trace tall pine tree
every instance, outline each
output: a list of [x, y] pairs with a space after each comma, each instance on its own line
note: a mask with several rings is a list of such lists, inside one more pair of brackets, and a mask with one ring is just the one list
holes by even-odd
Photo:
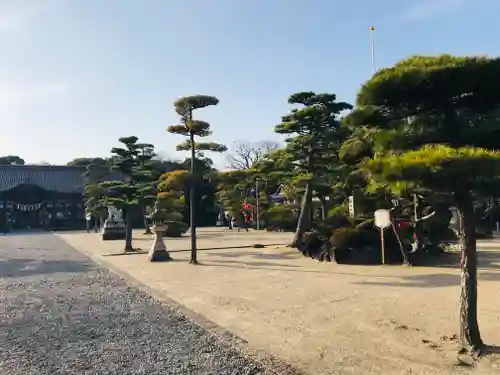
[[344, 138], [343, 131], [340, 127], [339, 115], [344, 111], [353, 108], [350, 104], [343, 102], [336, 102], [336, 94], [320, 94], [312, 92], [302, 92], [291, 95], [288, 102], [292, 104], [300, 105], [300, 107], [292, 110], [290, 114], [282, 117], [282, 122], [274, 128], [278, 134], [285, 134], [289, 136], [286, 140], [286, 149], [292, 159], [292, 163], [296, 169], [300, 170], [300, 175], [296, 178], [303, 182], [305, 186], [299, 219], [292, 246], [297, 247], [304, 232], [311, 229], [312, 203], [314, 184], [319, 184], [327, 166], [338, 161], [338, 156], [334, 151], [338, 151]]
[[193, 181], [190, 185], [190, 197], [189, 201], [190, 213], [191, 260], [190, 264], [197, 264], [196, 221], [196, 182], [199, 177], [196, 168], [197, 153], [207, 151], [222, 152], [226, 151], [226, 147], [222, 145], [212, 142], [196, 142], [196, 137], [206, 137], [211, 135], [210, 126], [207, 122], [193, 119], [193, 114], [195, 110], [217, 105], [220, 101], [213, 96], [198, 95], [181, 98], [174, 102], [175, 111], [180, 117], [181, 123], [177, 125], [168, 126], [168, 132], [181, 135], [189, 138], [178, 146], [178, 150], [189, 150], [191, 154], [191, 168], [190, 172], [193, 177]]

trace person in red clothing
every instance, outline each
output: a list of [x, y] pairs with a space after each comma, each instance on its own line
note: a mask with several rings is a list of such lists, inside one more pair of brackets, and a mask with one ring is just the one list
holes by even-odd
[[401, 239], [406, 248], [410, 251], [411, 251], [413, 247], [412, 245], [416, 239], [414, 231], [411, 222], [407, 220], [402, 220], [397, 222], [398, 231], [401, 235]]

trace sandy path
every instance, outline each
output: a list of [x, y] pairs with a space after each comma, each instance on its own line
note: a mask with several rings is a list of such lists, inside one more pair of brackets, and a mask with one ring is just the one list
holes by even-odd
[[[78, 234], [60, 234], [62, 238], [76, 248], [113, 268], [131, 275], [139, 281], [247, 340], [250, 348], [272, 353], [313, 374], [461, 374], [465, 370], [456, 366], [455, 342], [444, 339], [457, 333], [458, 319], [459, 274], [456, 268], [422, 268], [343, 266], [317, 262], [300, 257], [295, 251], [288, 248], [274, 246], [263, 249], [227, 249], [200, 251], [199, 258], [204, 265], [195, 268], [187, 263], [188, 252], [172, 252], [176, 261], [168, 264], [150, 264], [144, 255], [122, 256], [106, 256], [111, 253], [120, 253], [123, 246], [121, 241], [101, 242], [96, 235]], [[485, 343], [500, 345], [500, 243], [491, 242], [480, 245], [483, 268], [480, 273], [480, 326]], [[253, 243], [274, 244], [288, 242], [289, 234], [225, 234], [208, 230], [200, 234], [200, 247], [240, 246]], [[472, 374], [500, 374], [500, 356], [489, 356], [473, 369]], [[178, 250], [188, 248], [188, 239], [168, 240], [168, 247]], [[146, 248], [150, 244], [149, 239], [137, 234], [136, 246]]]

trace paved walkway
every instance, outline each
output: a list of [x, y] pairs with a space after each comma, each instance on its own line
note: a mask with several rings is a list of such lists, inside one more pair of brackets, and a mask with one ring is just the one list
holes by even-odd
[[[149, 263], [145, 255], [109, 256], [123, 252], [123, 241], [102, 242], [95, 234], [60, 234], [68, 243], [116, 271], [128, 275], [152, 288], [157, 297], [172, 299], [248, 341], [248, 348], [268, 352], [314, 374], [450, 375], [463, 369], [454, 366], [456, 359], [456, 344], [454, 337], [458, 330], [459, 270], [452, 265], [456, 258], [452, 256], [447, 267], [381, 267], [345, 266], [318, 262], [301, 257], [295, 250], [280, 246], [271, 246], [264, 249], [240, 248], [255, 243], [271, 244], [288, 243], [292, 235], [284, 233], [236, 233], [221, 229], [200, 229], [199, 258], [201, 266], [188, 265], [189, 238], [166, 239], [175, 261], [168, 263]], [[486, 343], [500, 345], [500, 243], [485, 243], [480, 243], [479, 317], [482, 334]], [[494, 374], [500, 372], [500, 358], [490, 355], [474, 369], [474, 374]], [[134, 245], [146, 250], [151, 244], [151, 237], [135, 233]]]
[[146, 294], [126, 285], [121, 279], [98, 266], [52, 233], [0, 237], [0, 374], [13, 375], [73, 374], [86, 375], [102, 375], [209, 374], [218, 375], [267, 374], [262, 365], [246, 357], [179, 313], [165, 306]]

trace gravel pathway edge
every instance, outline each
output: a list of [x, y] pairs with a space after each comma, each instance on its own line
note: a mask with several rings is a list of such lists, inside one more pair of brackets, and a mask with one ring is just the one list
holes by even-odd
[[197, 313], [171, 298], [163, 292], [161, 292], [139, 280], [132, 275], [118, 268], [111, 263], [87, 251], [73, 247], [61, 237], [57, 236], [70, 247], [81, 254], [85, 257], [93, 262], [98, 266], [111, 272], [121, 279], [126, 283], [144, 293], [148, 294], [169, 309], [184, 317], [193, 323], [206, 331], [215, 339], [224, 344], [229, 345], [244, 355], [257, 362], [263, 366], [269, 375], [305, 375], [305, 373], [273, 355], [263, 351], [252, 349], [247, 345], [247, 341], [212, 321], [202, 315]]

